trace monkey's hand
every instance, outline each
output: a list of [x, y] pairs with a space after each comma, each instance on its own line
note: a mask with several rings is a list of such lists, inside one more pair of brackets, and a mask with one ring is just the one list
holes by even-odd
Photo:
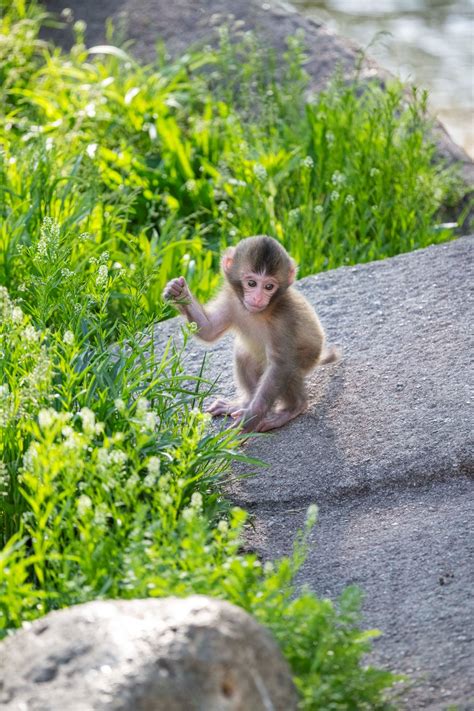
[[192, 295], [184, 277], [183, 276], [175, 278], [168, 282], [168, 283], [163, 291], [163, 296], [164, 300], [169, 301], [178, 305], [185, 305], [190, 303], [192, 299]]
[[231, 413], [231, 416], [234, 420], [234, 426], [241, 427], [243, 432], [249, 432], [258, 431], [258, 425], [261, 419], [261, 415], [256, 413], [249, 407], [239, 409]]

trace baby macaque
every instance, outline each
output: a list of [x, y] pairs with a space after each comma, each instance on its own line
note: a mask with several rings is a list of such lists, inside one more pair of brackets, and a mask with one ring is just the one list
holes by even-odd
[[226, 282], [217, 297], [204, 307], [193, 297], [183, 276], [168, 282], [163, 293], [165, 299], [172, 302], [184, 317], [197, 325], [196, 335], [202, 340], [211, 342], [219, 338], [230, 328], [236, 333], [234, 360], [235, 376], [243, 398], [235, 403], [218, 399], [207, 409], [213, 416], [230, 415], [245, 432], [262, 432], [280, 427], [303, 412], [307, 406], [304, 376], [318, 364], [325, 364], [337, 360], [337, 349], [324, 350], [325, 335], [316, 313], [304, 297], [292, 287], [296, 274], [295, 264], [283, 247], [273, 238], [266, 236], [255, 236], [244, 239], [235, 247], [228, 248], [223, 255], [221, 263]]

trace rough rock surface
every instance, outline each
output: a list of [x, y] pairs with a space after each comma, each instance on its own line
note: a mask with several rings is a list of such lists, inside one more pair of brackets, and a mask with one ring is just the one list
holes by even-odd
[[[410, 675], [416, 683], [405, 695], [407, 709], [441, 709], [454, 701], [467, 710], [474, 683], [471, 658], [474, 627], [473, 470], [473, 375], [472, 286], [474, 282], [474, 238], [468, 237], [378, 262], [339, 269], [300, 280], [298, 286], [316, 308], [327, 331], [329, 341], [339, 345], [344, 355], [340, 363], [319, 368], [309, 378], [310, 404], [307, 413], [271, 435], [248, 441], [247, 452], [269, 464], [256, 475], [233, 484], [229, 492], [233, 500], [254, 514], [255, 530], [248, 541], [267, 559], [289, 553], [295, 532], [302, 524], [307, 506], [314, 501], [320, 506], [320, 521], [314, 533], [315, 545], [300, 577], [320, 594], [334, 596], [345, 586], [356, 582], [366, 593], [364, 623], [382, 629], [385, 635], [376, 643], [373, 660]], [[219, 393], [232, 394], [231, 356], [232, 338], [228, 337], [207, 349], [194, 339], [188, 346], [188, 367], [198, 370], [203, 353], [207, 351], [208, 378], [216, 379]], [[178, 318], [156, 327], [155, 341], [164, 345], [168, 335], [179, 330]]]
[[245, 612], [229, 603], [202, 596], [193, 596], [185, 599], [169, 598], [158, 600], [97, 601], [52, 613], [17, 632], [0, 646], [0, 706], [11, 711], [102, 711], [208, 711], [290, 711], [296, 708], [296, 694], [288, 667], [271, 635]]
[[[48, 11], [59, 13], [66, 7], [73, 10], [74, 19], [84, 19], [87, 23], [86, 41], [89, 46], [105, 43], [105, 22], [110, 17], [123, 36], [132, 40], [132, 53], [148, 62], [154, 59], [158, 37], [164, 40], [169, 51], [173, 54], [181, 53], [191, 45], [212, 41], [216, 36], [216, 29], [226, 23], [235, 31], [256, 30], [260, 36], [281, 54], [286, 50], [286, 37], [299, 31], [304, 34], [308, 50], [307, 70], [311, 78], [312, 88], [321, 89], [334, 72], [336, 67], [340, 67], [347, 76], [351, 76], [360, 61], [360, 48], [354, 43], [331, 32], [323, 25], [303, 16], [289, 3], [278, 0], [264, 2], [253, 0], [128, 0], [42, 0]], [[454, 143], [442, 125], [438, 123], [436, 129], [436, 139], [440, 156], [451, 163], [455, 161], [461, 166], [465, 181], [471, 187], [474, 183], [474, 165], [463, 149]], [[70, 27], [61, 31], [52, 29], [45, 34], [59, 44], [70, 46], [73, 36]], [[387, 77], [388, 73], [367, 57], [363, 64], [365, 76]]]

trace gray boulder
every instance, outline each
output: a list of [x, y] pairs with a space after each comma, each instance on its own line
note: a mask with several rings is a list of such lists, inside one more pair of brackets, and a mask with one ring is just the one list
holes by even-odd
[[11, 711], [101, 711], [226, 711], [289, 711], [296, 708], [296, 694], [288, 667], [271, 635], [245, 612], [229, 603], [202, 596], [193, 596], [185, 599], [174, 598], [120, 601], [97, 601], [54, 612], [26, 626], [0, 645], [0, 706]]

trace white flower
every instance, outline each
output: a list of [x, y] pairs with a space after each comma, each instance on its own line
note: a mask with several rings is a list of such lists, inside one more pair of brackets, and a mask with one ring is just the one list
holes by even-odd
[[10, 479], [7, 468], [4, 462], [0, 462], [0, 492], [4, 492], [8, 491]]
[[322, 205], [319, 204], [315, 206], [314, 209], [315, 214], [319, 214], [323, 213], [324, 209]]
[[125, 403], [122, 399], [118, 398], [114, 400], [114, 405], [117, 411], [121, 413], [123, 413], [125, 410]]
[[36, 331], [32, 325], [28, 325], [23, 331], [22, 336], [25, 341], [32, 342], [37, 341], [39, 338], [39, 332]]
[[342, 173], [339, 171], [335, 171], [332, 176], [331, 181], [335, 186], [339, 186], [343, 185], [346, 181], [346, 176]]
[[188, 522], [192, 520], [195, 514], [195, 512], [193, 508], [187, 508], [183, 509], [182, 514], [181, 514], [183, 519]]
[[95, 430], [95, 415], [93, 411], [86, 407], [81, 409], [79, 415], [82, 420], [82, 424], [83, 430], [85, 434], [93, 434]]
[[98, 145], [99, 144], [93, 143], [92, 143], [87, 146], [86, 151], [87, 155], [91, 158], [95, 157]]
[[49, 408], [47, 409], [41, 409], [38, 414], [38, 420], [39, 424], [42, 429], [49, 428], [54, 422], [56, 418], [56, 413], [53, 409]]
[[147, 474], [143, 480], [143, 485], [147, 488], [151, 488], [155, 486], [156, 480], [155, 476], [152, 474]]
[[217, 528], [220, 533], [224, 534], [228, 532], [229, 528], [229, 526], [227, 521], [222, 519], [218, 523]]
[[158, 418], [155, 413], [149, 411], [150, 403], [146, 398], [140, 397], [142, 398], [138, 398], [136, 406], [136, 416], [143, 425], [145, 429], [149, 430], [153, 430], [157, 423]]
[[104, 503], [99, 503], [96, 507], [93, 520], [95, 524], [99, 527], [103, 527], [106, 525], [109, 512], [107, 505]]
[[37, 444], [34, 442], [30, 444], [30, 445], [23, 457], [23, 467], [28, 470], [32, 470], [34, 466], [34, 462], [38, 456]]
[[99, 468], [103, 470], [107, 470], [109, 463], [109, 451], [106, 447], [102, 447], [97, 450], [97, 459], [99, 466]]
[[335, 190], [331, 192], [330, 199], [331, 201], [335, 201], [339, 199], [340, 195], [341, 194], [337, 191]]
[[37, 246], [37, 254], [42, 259], [48, 257], [54, 260], [56, 256], [59, 245], [60, 229], [58, 224], [51, 217], [45, 217], [43, 220], [40, 232], [40, 239]]
[[78, 511], [78, 515], [82, 517], [92, 506], [92, 501], [88, 495], [82, 494], [78, 499], [76, 503], [77, 511]]
[[138, 474], [134, 472], [127, 480], [126, 485], [126, 489], [131, 490], [135, 489], [139, 483], [139, 479]]
[[141, 397], [137, 399], [136, 408], [136, 414], [139, 419], [143, 418], [148, 411], [149, 407], [149, 401], [145, 398]]
[[355, 204], [355, 201], [353, 196], [349, 194], [345, 197], [344, 203], [350, 205]]
[[107, 285], [108, 275], [108, 269], [105, 264], [101, 264], [99, 267], [96, 279], [96, 286], [101, 289]]
[[72, 331], [68, 330], [64, 332], [63, 339], [63, 343], [67, 345], [72, 345], [74, 342], [74, 335]]
[[198, 492], [194, 492], [191, 497], [191, 507], [196, 508], [194, 509], [199, 509], [202, 507], [203, 499], [202, 495]]
[[144, 427], [148, 430], [152, 430], [156, 427], [158, 420], [156, 413], [152, 412], [148, 412], [144, 418], [143, 417], [143, 421]]
[[20, 307], [14, 307], [12, 310], [11, 316], [13, 323], [19, 324], [22, 323], [24, 315]]
[[255, 163], [257, 164], [254, 164], [253, 169], [254, 174], [260, 182], [264, 182], [266, 180], [267, 176], [267, 172], [264, 166], [259, 163]]
[[310, 169], [314, 167], [314, 162], [311, 156], [309, 156], [309, 155], [305, 157], [302, 162], [303, 167]]
[[160, 472], [161, 462], [159, 458], [155, 456], [152, 456], [148, 461], [147, 468], [150, 474], [156, 475], [157, 476]]
[[84, 33], [87, 27], [86, 21], [82, 20], [78, 20], [74, 23], [73, 27], [74, 31], [78, 33]]
[[128, 459], [127, 454], [123, 450], [116, 449], [112, 450], [109, 450], [109, 460], [111, 464], [119, 466], [121, 469], [125, 465]]

